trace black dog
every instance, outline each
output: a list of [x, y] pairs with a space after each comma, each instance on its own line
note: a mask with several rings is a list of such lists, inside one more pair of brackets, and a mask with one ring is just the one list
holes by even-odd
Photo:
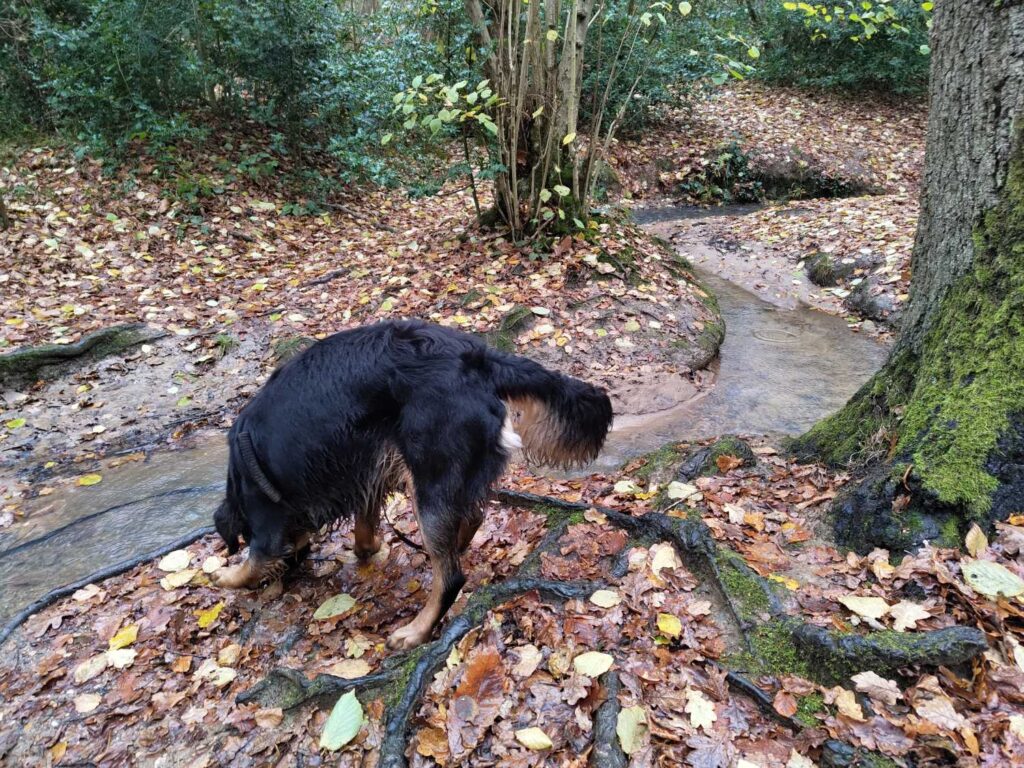
[[456, 598], [465, 580], [458, 560], [482, 521], [482, 505], [490, 487], [503, 471], [512, 449], [522, 447], [528, 460], [565, 466], [591, 461], [600, 450], [612, 421], [611, 403], [604, 390], [551, 371], [530, 360], [496, 351], [469, 334], [417, 321], [381, 323], [339, 333], [313, 345], [276, 371], [240, 414], [229, 433], [230, 453], [226, 498], [215, 514], [216, 529], [234, 554], [241, 536], [250, 547], [245, 563], [213, 573], [215, 584], [232, 588], [252, 587], [283, 572], [288, 558], [306, 548], [311, 535], [342, 516], [354, 516], [355, 555], [366, 559], [381, 547], [377, 531], [380, 508], [387, 497], [403, 485], [413, 502], [421, 533], [434, 573], [429, 602], [414, 620], [389, 636], [391, 648], [409, 648], [424, 642]]

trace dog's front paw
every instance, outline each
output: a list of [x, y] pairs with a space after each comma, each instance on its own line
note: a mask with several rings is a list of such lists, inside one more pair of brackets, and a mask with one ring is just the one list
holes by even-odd
[[423, 644], [429, 639], [431, 632], [429, 628], [425, 630], [418, 626], [413, 622], [400, 628], [391, 634], [386, 642], [389, 649], [398, 651], [409, 650]]
[[244, 564], [222, 568], [210, 574], [209, 577], [212, 584], [217, 587], [231, 589], [241, 589], [250, 587], [251, 575], [250, 569]]

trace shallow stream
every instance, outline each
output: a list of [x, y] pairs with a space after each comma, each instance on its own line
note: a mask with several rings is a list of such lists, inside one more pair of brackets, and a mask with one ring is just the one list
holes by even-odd
[[[729, 433], [762, 434], [798, 434], [844, 403], [883, 363], [887, 348], [865, 336], [851, 331], [844, 320], [789, 301], [771, 303], [720, 276], [697, 269], [704, 284], [717, 297], [726, 326], [726, 337], [715, 365], [716, 383], [712, 391], [664, 412], [619, 418], [593, 470], [611, 470], [631, 457], [656, 449], [672, 440], [694, 440]], [[209, 435], [191, 449], [151, 454], [144, 463], [129, 463], [104, 472], [103, 482], [92, 487], [71, 487], [34, 500], [26, 519], [0, 534], [0, 623], [51, 589], [79, 580], [105, 567], [142, 555], [180, 536], [211, 524], [212, 513], [221, 499], [227, 454], [222, 435]], [[693, 218], [692, 209], [660, 209], [637, 217], [661, 235], [674, 219]], [[706, 263], [687, 250], [700, 249], [700, 242], [683, 243], [679, 247], [696, 264]]]

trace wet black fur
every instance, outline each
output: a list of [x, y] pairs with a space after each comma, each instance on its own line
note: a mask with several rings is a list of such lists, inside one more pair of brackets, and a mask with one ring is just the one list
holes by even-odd
[[613, 413], [605, 391], [546, 369], [530, 360], [496, 351], [471, 335], [417, 321], [385, 322], [339, 333], [315, 344], [276, 371], [242, 411], [229, 432], [230, 453], [226, 499], [214, 515], [217, 529], [233, 554], [243, 538], [253, 555], [271, 558], [288, 557], [296, 532], [314, 532], [338, 518], [367, 513], [376, 522], [377, 509], [397, 484], [398, 475], [381, 476], [385, 457], [399, 455], [412, 478], [426, 551], [447, 563], [455, 596], [462, 584], [456, 541], [461, 520], [479, 518], [481, 504], [509, 458], [499, 439], [507, 411], [503, 399], [533, 396], [558, 417], [560, 445], [581, 459], [594, 457], [605, 439]]

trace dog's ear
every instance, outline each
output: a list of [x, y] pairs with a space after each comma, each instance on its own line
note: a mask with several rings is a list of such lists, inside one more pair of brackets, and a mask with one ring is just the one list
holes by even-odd
[[224, 499], [214, 514], [214, 522], [216, 530], [228, 548], [229, 555], [235, 554], [240, 548], [239, 544], [240, 532], [237, 527], [237, 522], [236, 517], [233, 513], [227, 499]]

